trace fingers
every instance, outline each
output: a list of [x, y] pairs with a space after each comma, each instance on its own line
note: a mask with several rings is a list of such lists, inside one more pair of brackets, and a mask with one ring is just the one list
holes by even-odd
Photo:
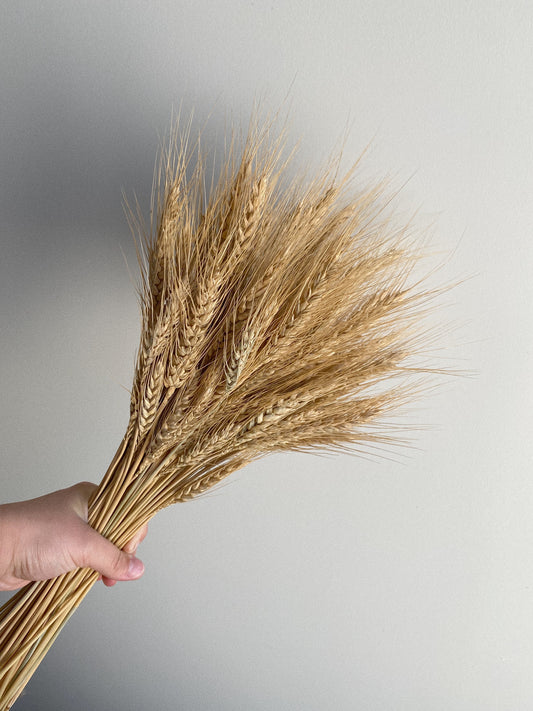
[[114, 586], [117, 582], [118, 581], [113, 579], [105, 576], [100, 576], [100, 580], [108, 587], [110, 587]]
[[[84, 562], [79, 565], [92, 568], [100, 573], [100, 577], [106, 586], [111, 587], [119, 580], [133, 580], [139, 578], [144, 573], [144, 567], [141, 561], [134, 556], [139, 544], [144, 540], [148, 531], [148, 525], [144, 524], [124, 547], [122, 551], [88, 525], [88, 531], [84, 532], [88, 537], [85, 541], [82, 555]], [[71, 488], [77, 494], [84, 510], [77, 513], [87, 523], [87, 502], [98, 486], [90, 482], [81, 482]]]
[[110, 581], [139, 579], [144, 571], [144, 565], [138, 558], [121, 550], [93, 529], [87, 526], [84, 545], [80, 556], [81, 560], [79, 564], [83, 567], [89, 567], [101, 573], [102, 578], [106, 578]]
[[123, 550], [128, 553], [133, 554], [136, 552], [138, 545], [143, 541], [147, 534], [148, 530], [148, 524], [144, 524], [129, 542], [124, 546]]
[[[131, 555], [135, 555], [138, 545], [143, 541], [146, 536], [148, 532], [148, 524], [145, 524], [125, 546], [124, 545], [123, 551]], [[100, 576], [100, 578], [104, 584], [108, 587], [112, 587], [116, 584], [117, 580], [106, 576]]]

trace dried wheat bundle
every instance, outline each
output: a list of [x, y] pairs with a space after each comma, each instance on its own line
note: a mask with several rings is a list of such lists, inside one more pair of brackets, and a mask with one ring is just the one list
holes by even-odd
[[[274, 451], [366, 447], [389, 440], [393, 433], [380, 426], [381, 419], [411, 397], [417, 386], [408, 378], [422, 369], [412, 359], [426, 342], [420, 316], [431, 294], [411, 277], [420, 252], [407, 227], [397, 228], [387, 212], [383, 185], [357, 190], [351, 174], [337, 180], [335, 166], [307, 184], [300, 180], [288, 183], [281, 141], [270, 126], [254, 122], [243, 145], [232, 140], [217, 179], [207, 177], [207, 161], [198, 146], [190, 148], [190, 132], [177, 130], [161, 155], [153, 191], [152, 224], [145, 229], [138, 209], [129, 211], [132, 227], [140, 232], [142, 330], [131, 396], [130, 418], [126, 434], [89, 506], [90, 525], [122, 548], [159, 509], [198, 495], [253, 459]], [[99, 576], [92, 570], [80, 569], [50, 581], [34, 583], [19, 591], [0, 611], [0, 711], [10, 708], [67, 620]]]

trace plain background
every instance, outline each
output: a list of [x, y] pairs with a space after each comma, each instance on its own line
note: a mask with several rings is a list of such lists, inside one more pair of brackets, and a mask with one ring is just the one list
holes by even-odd
[[123, 434], [139, 324], [136, 297], [123, 252], [135, 274], [134, 252], [120, 203], [123, 188], [147, 205], [158, 138], [167, 129], [172, 109], [195, 110], [195, 127], [209, 119], [205, 138], [219, 147], [228, 123], [246, 124], [256, 98], [269, 110], [290, 106], [289, 139], [300, 142], [300, 164], [318, 168], [350, 128], [344, 151], [349, 163], [371, 142], [361, 175], [374, 178], [389, 173], [400, 186], [399, 210], [417, 209], [421, 226], [431, 225], [436, 250], [449, 255], [443, 279], [471, 278], [449, 295], [446, 318], [460, 327], [442, 339], [445, 364], [474, 371], [474, 376], [449, 379], [435, 395], [421, 400], [410, 414], [422, 427], [411, 449], [381, 460], [350, 457], [274, 456], [242, 471], [211, 495], [159, 514], [140, 552], [147, 569], [142, 581], [109, 589], [96, 586], [59, 637], [16, 706], [21, 711], [56, 709], [290, 710], [525, 711], [533, 707], [533, 605], [532, 348], [533, 102], [531, 2], [316, 1], [70, 2], [50, 1], [3, 4], [0, 49], [0, 277], [1, 501], [29, 498], [86, 479], [98, 482]]

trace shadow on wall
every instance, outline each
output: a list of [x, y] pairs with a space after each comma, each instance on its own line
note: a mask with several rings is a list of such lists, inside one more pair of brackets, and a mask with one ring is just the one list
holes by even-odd
[[[161, 108], [161, 104], [141, 109], [132, 107], [129, 102], [117, 103], [120, 94], [112, 93], [100, 96], [98, 103], [78, 102], [79, 96], [73, 95], [67, 103], [63, 92], [53, 85], [44, 102], [42, 96], [27, 96], [22, 104], [15, 103], [2, 109], [3, 119], [0, 159], [4, 168], [1, 174], [0, 201], [2, 220], [8, 231], [23, 229], [45, 233], [53, 229], [77, 226], [95, 228], [124, 226], [125, 222], [122, 206], [122, 189], [130, 197], [135, 191], [144, 213], [148, 215], [155, 158], [161, 137], [168, 133], [172, 115], [180, 110], [169, 96], [168, 106]], [[194, 106], [193, 135], [198, 131], [213, 108], [212, 103], [188, 100], [185, 96], [181, 99], [186, 122]], [[210, 118], [204, 134], [209, 142], [223, 136], [223, 110], [217, 126], [217, 117]]]

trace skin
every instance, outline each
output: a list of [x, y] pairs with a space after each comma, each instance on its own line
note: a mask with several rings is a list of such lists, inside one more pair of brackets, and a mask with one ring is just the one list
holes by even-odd
[[33, 581], [49, 579], [80, 567], [92, 568], [100, 573], [102, 581], [110, 588], [118, 581], [139, 579], [144, 571], [143, 563], [135, 556], [137, 547], [147, 534], [147, 526], [143, 527], [122, 551], [90, 527], [87, 521], [87, 508], [89, 497], [97, 485], [87, 482], [82, 482], [73, 486], [31, 500], [0, 505], [0, 590], [15, 590]]

